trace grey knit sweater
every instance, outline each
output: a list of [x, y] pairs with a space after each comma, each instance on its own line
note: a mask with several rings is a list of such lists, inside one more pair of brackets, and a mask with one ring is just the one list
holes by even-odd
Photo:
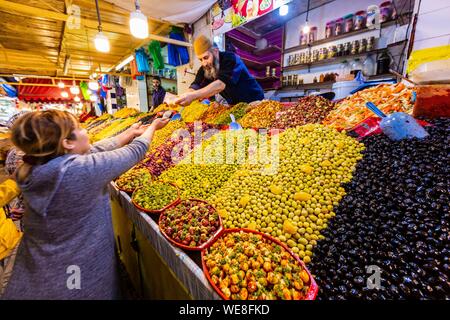
[[112, 225], [109, 193], [107, 187], [108, 183], [129, 169], [144, 157], [150, 142], [144, 138], [136, 138], [133, 142], [124, 147], [116, 149], [115, 139], [108, 139], [93, 146], [90, 155], [65, 155], [52, 160], [44, 165], [35, 166], [27, 179], [20, 187], [23, 193], [26, 209], [24, 220], [24, 235], [19, 247], [12, 275], [2, 299], [119, 299], [118, 280], [114, 248], [114, 237]]

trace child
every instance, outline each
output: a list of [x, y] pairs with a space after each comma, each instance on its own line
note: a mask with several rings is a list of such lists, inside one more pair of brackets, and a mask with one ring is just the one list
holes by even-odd
[[51, 110], [29, 113], [17, 120], [12, 129], [12, 142], [25, 153], [23, 159], [24, 163], [18, 170], [17, 179], [24, 198], [26, 209], [24, 220], [24, 235], [18, 250], [13, 273], [2, 299], [116, 299], [120, 297], [114, 247], [114, 236], [112, 226], [108, 187], [109, 182], [131, 168], [144, 157], [155, 131], [164, 127], [169, 120], [156, 119], [150, 126], [135, 125], [118, 136], [98, 143], [91, 147], [87, 133], [80, 127], [76, 118], [68, 112]]
[[3, 289], [9, 275], [8, 271], [14, 262], [11, 258], [12, 252], [22, 237], [22, 233], [17, 228], [13, 221], [7, 217], [2, 207], [9, 203], [14, 198], [20, 193], [20, 191], [15, 181], [11, 179], [8, 179], [0, 184], [0, 296], [1, 296]]

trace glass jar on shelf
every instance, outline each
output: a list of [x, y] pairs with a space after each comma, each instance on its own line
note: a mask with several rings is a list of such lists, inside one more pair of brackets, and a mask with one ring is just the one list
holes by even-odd
[[308, 43], [308, 33], [304, 33], [302, 30], [300, 33], [300, 45], [307, 45]]
[[361, 63], [360, 59], [357, 58], [351, 63], [350, 70], [351, 68], [350, 73], [353, 74], [355, 76], [356, 76], [358, 72], [362, 71], [363, 67], [362, 63]]
[[337, 47], [336, 56], [339, 57], [343, 56], [344, 54], [344, 45], [342, 44], [338, 44]]
[[362, 10], [355, 13], [354, 22], [354, 30], [360, 30], [364, 28], [365, 27], [366, 11]]
[[317, 26], [316, 28], [315, 26], [310, 28], [310, 31], [308, 35], [308, 43], [314, 43], [317, 39]]
[[355, 40], [352, 42], [351, 49], [350, 53], [353, 55], [357, 54], [359, 53], [359, 49], [360, 43], [359, 45], [359, 40]]
[[346, 42], [346, 44], [345, 42], [343, 48], [343, 52], [342, 56], [345, 56], [350, 55], [351, 49], [351, 44], [350, 42]]
[[361, 39], [360, 41], [358, 53], [362, 53], [366, 52], [367, 48], [367, 40], [365, 39]]
[[315, 50], [313, 50], [311, 62], [313, 62], [313, 63], [318, 61], [319, 59], [319, 50], [317, 49]]
[[380, 22], [382, 23], [388, 21], [392, 19], [392, 15], [393, 7], [391, 1], [384, 1], [380, 6]]
[[327, 22], [326, 27], [325, 34], [325, 38], [329, 38], [333, 36], [334, 26], [334, 21], [329, 21], [331, 22]]
[[339, 73], [341, 80], [343, 80], [347, 79], [347, 78], [350, 73], [350, 66], [347, 60], [344, 60], [341, 64], [339, 69]]
[[292, 84], [295, 86], [297, 85], [298, 81], [298, 76], [299, 75], [295, 74], [294, 73], [293, 78]]
[[343, 29], [344, 19], [342, 18], [340, 18], [335, 21], [334, 30], [334, 34], [335, 36], [339, 36], [339, 35], [343, 34]]
[[327, 58], [329, 59], [333, 58], [337, 56], [337, 46], [334, 45], [334, 46], [329, 47], [327, 53]]
[[323, 60], [327, 57], [325, 55], [324, 48], [321, 48], [319, 51], [319, 61]]
[[325, 78], [324, 74], [320, 74], [319, 81], [320, 83], [324, 82], [324, 76]]
[[311, 62], [311, 55], [309, 51], [308, 50], [305, 54], [305, 64], [307, 64]]
[[344, 17], [345, 24], [344, 31], [345, 33], [349, 33], [349, 32], [353, 31], [353, 14], [349, 14], [345, 16]]
[[367, 43], [366, 49], [367, 51], [371, 51], [375, 49], [374, 45], [375, 41], [375, 37], [371, 36], [373, 37], [368, 38]]
[[367, 76], [372, 76], [376, 74], [376, 65], [374, 59], [370, 56], [372, 55], [368, 55], [363, 64], [363, 68], [362, 71], [364, 76], [369, 77]]

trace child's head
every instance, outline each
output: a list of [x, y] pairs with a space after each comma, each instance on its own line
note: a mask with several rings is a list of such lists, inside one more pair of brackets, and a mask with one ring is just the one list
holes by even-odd
[[[90, 148], [89, 139], [86, 131], [80, 128], [78, 121], [72, 113], [56, 110], [31, 112], [20, 117], [14, 124], [12, 128], [12, 140], [15, 145], [25, 153], [24, 162], [29, 167], [35, 165], [41, 165], [55, 158], [65, 154], [83, 154], [89, 151]], [[19, 172], [19, 178], [24, 178], [28, 174], [29, 168], [23, 172]]]

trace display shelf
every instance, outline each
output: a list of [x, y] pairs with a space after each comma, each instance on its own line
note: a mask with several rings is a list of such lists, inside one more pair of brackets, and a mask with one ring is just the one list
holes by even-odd
[[277, 46], [273, 45], [269, 45], [269, 46], [263, 49], [257, 50], [256, 50], [252, 53], [257, 56], [262, 56], [273, 53], [277, 52], [281, 52], [281, 48]]
[[260, 82], [267, 82], [280, 80], [280, 77], [275, 77], [272, 76], [268, 77], [255, 77], [256, 80]]
[[[343, 34], [338, 36], [333, 36], [333, 37], [321, 39], [309, 44], [305, 45], [300, 45], [286, 49], [285, 49], [284, 53], [289, 53], [302, 50], [311, 47], [319, 46], [328, 43], [354, 36], [360, 34], [366, 33], [377, 29], [370, 29], [366, 27], [366, 28], [359, 30], [346, 33]], [[395, 24], [397, 20], [391, 20], [381, 24], [381, 29], [386, 28], [391, 26]], [[405, 15], [411, 15], [411, 12], [407, 13], [403, 14]]]
[[332, 87], [335, 82], [336, 81], [328, 81], [326, 82], [310, 83], [306, 84], [302, 84], [295, 86], [288, 86], [282, 87], [282, 91], [304, 90], [313, 89], [323, 89], [332, 88]]
[[163, 80], [168, 81], [177, 82], [177, 79], [166, 78], [160, 77], [162, 81]]
[[377, 75], [367, 77], [366, 76], [367, 80], [371, 81], [387, 79], [395, 79], [396, 77], [395, 75], [389, 73], [385, 74]]
[[280, 62], [275, 60], [270, 61], [262, 63], [263, 62], [258, 62], [247, 58], [241, 57], [242, 60], [246, 65], [248, 67], [255, 70], [263, 70], [268, 66], [272, 67], [271, 68], [280, 66]]
[[257, 48], [257, 47], [242, 40], [230, 34], [225, 35], [228, 37], [233, 44], [242, 49], [246, 51], [252, 52], [258, 49]]
[[360, 57], [365, 55], [376, 54], [380, 52], [386, 51], [388, 48], [384, 48], [380, 49], [377, 49], [361, 53], [336, 57], [330, 59], [326, 59], [319, 61], [311, 63], [303, 64], [296, 65], [283, 67], [283, 71], [290, 71], [301, 70], [309, 68], [309, 67], [326, 65], [338, 63], [343, 61], [344, 60]]

